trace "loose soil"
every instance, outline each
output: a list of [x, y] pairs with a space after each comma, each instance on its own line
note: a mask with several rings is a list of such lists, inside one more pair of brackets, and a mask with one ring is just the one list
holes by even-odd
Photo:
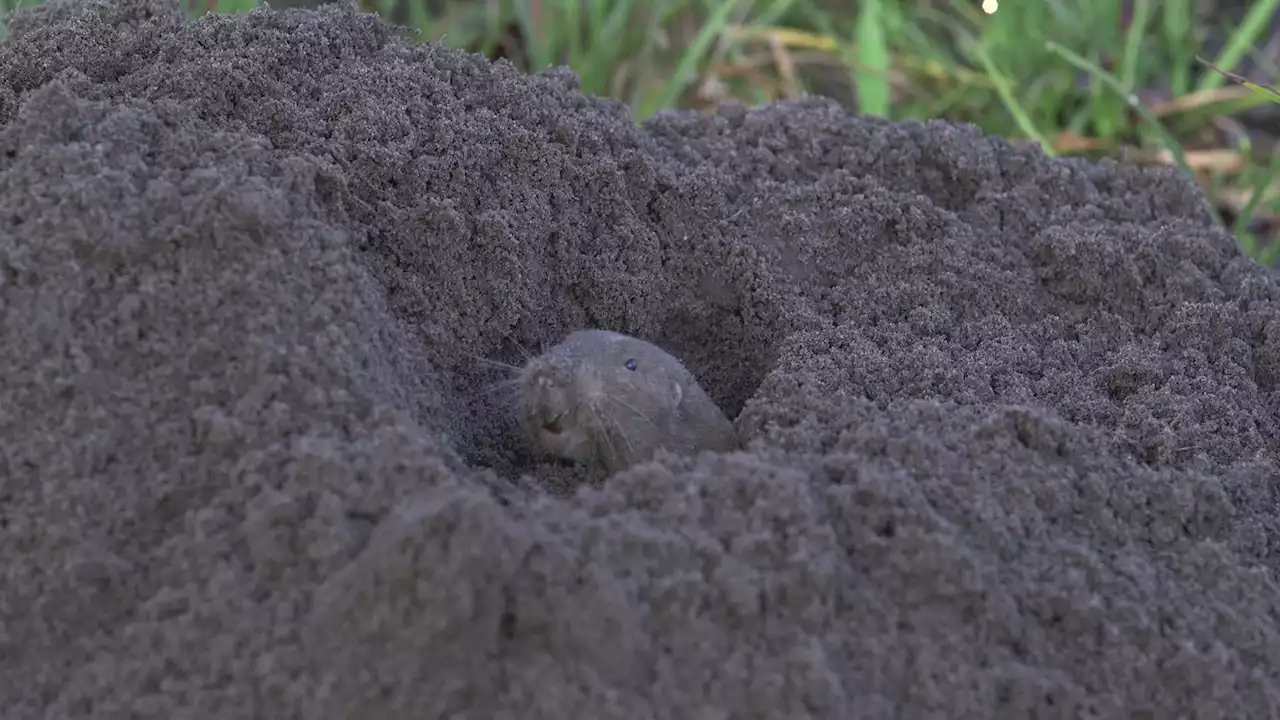
[[[1172, 171], [1047, 158], [964, 126], [857, 119], [827, 100], [660, 116], [638, 127], [621, 105], [580, 95], [567, 70], [533, 76], [434, 44], [413, 44], [347, 5], [186, 21], [178, 4], [158, 1], [48, 5], [14, 17], [0, 57], [0, 698], [5, 718], [717, 718], [1268, 717], [1280, 713], [1280, 492], [1280, 284], [1211, 223], [1199, 190]], [[747, 452], [660, 460], [602, 480], [537, 454], [516, 427], [490, 360], [511, 363], [581, 327], [610, 328], [659, 343], [683, 359], [749, 440]]]

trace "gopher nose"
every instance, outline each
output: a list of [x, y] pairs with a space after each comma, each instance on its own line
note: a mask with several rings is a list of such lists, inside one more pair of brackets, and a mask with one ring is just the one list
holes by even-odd
[[556, 358], [537, 367], [539, 384], [544, 387], [565, 387], [569, 385], [573, 376], [572, 368], [560, 358]]

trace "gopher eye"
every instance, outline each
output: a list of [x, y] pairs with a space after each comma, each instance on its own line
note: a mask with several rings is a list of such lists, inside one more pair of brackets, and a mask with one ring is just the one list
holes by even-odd
[[633, 372], [637, 370], [638, 365], [636, 360], [634, 358], [630, 358], [625, 361], [624, 366], [628, 370]]

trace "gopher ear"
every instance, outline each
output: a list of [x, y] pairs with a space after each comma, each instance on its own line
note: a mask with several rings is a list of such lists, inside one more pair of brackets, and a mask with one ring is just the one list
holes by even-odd
[[683, 398], [684, 390], [682, 386], [678, 381], [672, 380], [671, 383], [670, 393], [673, 407], [679, 406]]

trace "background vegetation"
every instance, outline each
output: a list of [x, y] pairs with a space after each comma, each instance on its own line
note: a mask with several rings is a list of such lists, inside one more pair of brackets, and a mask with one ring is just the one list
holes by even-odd
[[[666, 107], [705, 109], [730, 98], [753, 104], [811, 93], [831, 96], [855, 110], [896, 119], [946, 118], [975, 123], [986, 131], [1042, 145], [1047, 153], [1114, 157], [1131, 163], [1175, 163], [1197, 178], [1248, 254], [1273, 267], [1280, 252], [1280, 195], [1276, 188], [1280, 107], [1268, 94], [1242, 84], [1234, 72], [1260, 83], [1280, 75], [1279, 0], [1003, 0], [825, 0], [359, 0], [360, 6], [417, 31], [416, 36], [504, 58], [533, 73], [554, 65], [569, 65], [581, 76], [583, 91], [629, 102], [639, 121]], [[192, 15], [250, 11], [259, 0], [190, 0]], [[0, 15], [25, 0], [0, 0]], [[311, 0], [287, 0], [272, 5], [306, 4]]]

